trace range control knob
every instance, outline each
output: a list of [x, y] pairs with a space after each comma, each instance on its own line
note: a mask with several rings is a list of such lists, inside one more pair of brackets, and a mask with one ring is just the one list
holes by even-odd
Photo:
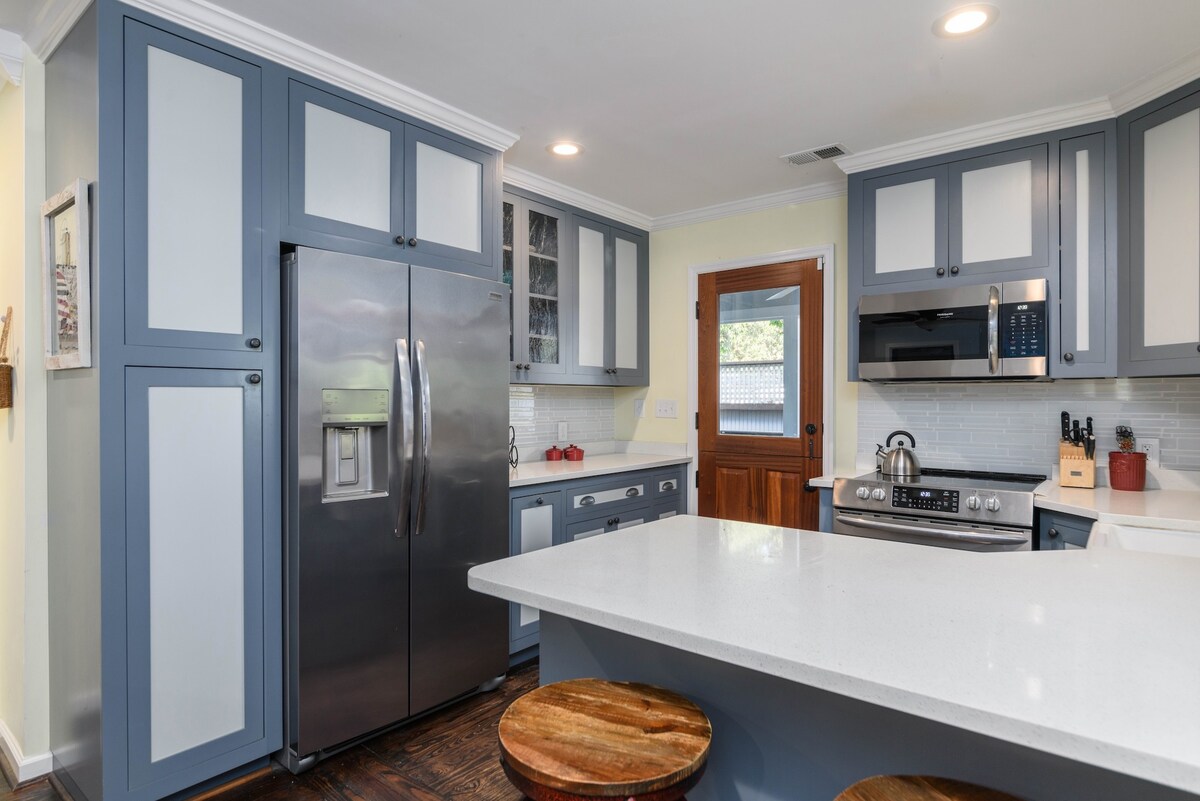
[[871, 490], [865, 486], [861, 486], [856, 491], [856, 496], [860, 499], [865, 500], [869, 498], [871, 494]]
[[966, 505], [969, 510], [978, 510], [981, 506], [981, 500], [977, 495], [973, 495], [966, 499]]
[[999, 499], [994, 497], [992, 497], [985, 500], [985, 509], [990, 512], [997, 512], [1000, 510], [1001, 506]]
[[886, 497], [886, 493], [884, 489], [880, 488], [877, 488], [872, 491], [871, 496], [873, 500], [878, 501], [883, 501]]

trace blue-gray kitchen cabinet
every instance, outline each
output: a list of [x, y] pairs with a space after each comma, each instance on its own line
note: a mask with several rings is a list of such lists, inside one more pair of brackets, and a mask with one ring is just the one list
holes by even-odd
[[499, 235], [499, 155], [411, 123], [354, 96], [345, 95], [294, 79], [289, 81], [287, 201], [287, 235], [298, 244], [340, 249], [357, 244], [367, 254], [497, 279], [499, 271], [496, 263]]
[[[539, 488], [524, 488], [520, 495], [514, 490], [510, 498], [510, 555], [516, 555], [535, 551], [560, 543], [564, 528], [563, 505], [563, 492], [550, 485]], [[514, 603], [510, 605], [510, 653], [516, 653], [537, 644], [539, 611], [535, 608]]]
[[1140, 376], [1200, 374], [1200, 220], [1200, 81], [1196, 81], [1123, 115], [1119, 120], [1121, 195], [1123, 202], [1121, 221], [1120, 334], [1119, 375]]
[[575, 251], [574, 333], [570, 374], [573, 382], [617, 386], [643, 386], [649, 383], [649, 281], [648, 236], [583, 215], [576, 215], [573, 236]]
[[1038, 509], [1038, 550], [1060, 550], [1086, 547], [1094, 520], [1061, 512]]
[[510, 383], [535, 383], [557, 382], [566, 378], [571, 350], [575, 308], [572, 301], [576, 272], [572, 265], [571, 212], [525, 197], [505, 192], [503, 199], [502, 277], [512, 287], [510, 327]]

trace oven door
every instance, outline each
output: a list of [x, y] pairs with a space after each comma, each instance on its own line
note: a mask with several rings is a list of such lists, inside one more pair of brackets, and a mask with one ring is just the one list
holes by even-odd
[[892, 515], [877, 515], [836, 509], [832, 533], [957, 549], [988, 552], [1032, 550], [1032, 529], [990, 527], [974, 523], [947, 521], [932, 521], [920, 518]]
[[996, 285], [975, 285], [950, 289], [868, 296], [861, 297], [859, 313], [859, 375], [864, 380], [945, 379], [1001, 378], [999, 317], [1002, 290]]

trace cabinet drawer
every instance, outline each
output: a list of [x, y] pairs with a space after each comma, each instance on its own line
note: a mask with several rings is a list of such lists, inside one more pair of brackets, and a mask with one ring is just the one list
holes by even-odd
[[668, 499], [655, 504], [651, 518], [653, 520], [659, 520], [668, 518], [684, 513], [678, 500]]
[[655, 474], [652, 480], [653, 490], [655, 499], [674, 497], [679, 495], [684, 481], [682, 473], [678, 468]]
[[593, 516], [608, 510], [613, 510], [644, 503], [653, 486], [650, 476], [643, 474], [635, 476], [622, 476], [617, 479], [578, 487], [568, 491], [568, 517]]
[[593, 518], [568, 525], [566, 529], [566, 541], [570, 542], [584, 539], [602, 534], [633, 527], [657, 519], [657, 510], [653, 511], [647, 506], [642, 506], [605, 517]]

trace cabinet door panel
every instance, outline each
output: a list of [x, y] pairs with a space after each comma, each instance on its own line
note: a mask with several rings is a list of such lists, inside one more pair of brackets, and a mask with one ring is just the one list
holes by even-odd
[[947, 167], [937, 166], [864, 181], [864, 284], [883, 284], [934, 278], [937, 268], [945, 268], [947, 264]]
[[1110, 300], [1107, 288], [1107, 271], [1106, 146], [1105, 134], [1098, 133], [1063, 141], [1060, 146], [1060, 251], [1061, 287], [1059, 354], [1053, 360], [1055, 376], [1072, 377], [1115, 375], [1115, 364], [1107, 345], [1107, 312]]
[[129, 786], [140, 787], [216, 757], [228, 761], [227, 770], [252, 758], [244, 749], [258, 744], [262, 755], [279, 746], [265, 718], [264, 615], [264, 541], [262, 491], [262, 390], [241, 370], [129, 368], [126, 373], [127, 539], [129, 662]]
[[578, 249], [576, 361], [577, 367], [601, 375], [607, 365], [606, 338], [606, 242], [609, 229], [580, 221], [576, 231]]
[[289, 222], [294, 226], [395, 248], [396, 258], [402, 258], [402, 246], [394, 242], [396, 236], [403, 235], [405, 126], [401, 121], [337, 96], [292, 80], [289, 85]]
[[[562, 523], [562, 491], [556, 490], [513, 498], [510, 503], [510, 554], [515, 555], [536, 551], [557, 544]], [[539, 611], [534, 607], [513, 603], [510, 607], [510, 653], [527, 647], [537, 641], [529, 635], [536, 635], [539, 616]]]
[[409, 201], [404, 226], [405, 236], [416, 239], [414, 251], [491, 266], [494, 252], [494, 198], [496, 191], [494, 161], [491, 155], [483, 151], [410, 125], [406, 133], [405, 186]]
[[126, 26], [126, 198], [125, 221], [126, 275], [126, 340], [133, 344], [246, 350], [246, 339], [261, 336], [261, 75], [256, 66], [127, 19]]
[[612, 341], [612, 365], [616, 372], [616, 384], [626, 386], [648, 385], [649, 286], [648, 255], [648, 240], [643, 236], [635, 236], [613, 228], [613, 268], [610, 337]]
[[965, 160], [949, 165], [950, 182], [949, 225], [950, 243], [949, 250], [950, 266], [974, 273], [1043, 268], [1048, 265], [1048, 221], [1047, 146], [1036, 146]]

